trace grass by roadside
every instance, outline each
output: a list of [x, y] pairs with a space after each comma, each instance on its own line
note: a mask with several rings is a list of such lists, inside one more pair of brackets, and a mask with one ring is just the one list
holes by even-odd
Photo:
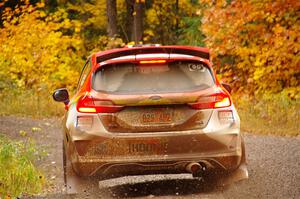
[[3, 133], [0, 133], [0, 198], [11, 198], [20, 197], [25, 194], [26, 195], [36, 194], [41, 192], [44, 185], [45, 181], [43, 174], [34, 166], [34, 164], [40, 154], [35, 146], [32, 142], [28, 140], [24, 141], [14, 141], [7, 138], [1, 135]]
[[60, 116], [64, 114], [64, 109], [62, 103], [58, 103], [53, 100], [50, 92], [44, 91], [39, 91], [33, 90], [21, 91], [11, 90], [9, 91], [5, 92], [4, 91], [0, 92], [0, 115], [9, 115], [28, 116], [36, 118], [43, 118], [47, 117]]
[[292, 136], [300, 136], [300, 129], [299, 125], [300, 117], [300, 99], [291, 100], [287, 97], [281, 94], [276, 95], [264, 96], [258, 99], [250, 99], [245, 96], [234, 96], [234, 102], [237, 108], [239, 115], [241, 119], [241, 130], [252, 133], [261, 134], [285, 135]]

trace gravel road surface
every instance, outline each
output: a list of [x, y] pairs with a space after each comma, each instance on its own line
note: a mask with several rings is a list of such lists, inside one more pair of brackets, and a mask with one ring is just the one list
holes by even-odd
[[[198, 180], [193, 179], [190, 174], [176, 175], [162, 175], [140, 176], [125, 177], [107, 180], [99, 182], [99, 188], [94, 188], [85, 193], [69, 196], [64, 193], [62, 166], [62, 153], [61, 144], [62, 136], [60, 126], [60, 119], [44, 119], [42, 120], [9, 116], [0, 116], [0, 133], [4, 134], [13, 139], [21, 140], [31, 136], [39, 146], [47, 150], [48, 154], [45, 158], [38, 162], [38, 166], [42, 169], [49, 180], [49, 184], [43, 194], [30, 198], [136, 198], [216, 198], [300, 198], [300, 137], [263, 136], [250, 134], [245, 134], [246, 147], [249, 175], [249, 179], [224, 187], [217, 187], [213, 185], [208, 185]], [[25, 137], [20, 135], [20, 130], [28, 132]]]

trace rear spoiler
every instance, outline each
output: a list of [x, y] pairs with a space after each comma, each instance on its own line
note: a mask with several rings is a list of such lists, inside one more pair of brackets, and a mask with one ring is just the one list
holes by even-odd
[[98, 63], [111, 59], [123, 56], [135, 55], [140, 54], [165, 53], [168, 54], [174, 53], [175, 54], [181, 54], [194, 56], [202, 58], [207, 59], [209, 60], [210, 56], [209, 52], [207, 48], [198, 47], [184, 46], [149, 46], [147, 47], [142, 47], [122, 48], [105, 51], [96, 54], [96, 59], [97, 63]]

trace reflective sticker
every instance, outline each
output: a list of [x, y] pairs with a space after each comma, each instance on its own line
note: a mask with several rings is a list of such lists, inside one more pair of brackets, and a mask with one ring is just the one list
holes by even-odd
[[233, 114], [231, 110], [222, 110], [224, 111], [220, 111], [219, 110], [218, 115], [220, 122], [227, 122], [225, 123], [229, 122], [230, 123], [234, 121]]
[[197, 63], [192, 63], [188, 64], [188, 66], [190, 71], [205, 72], [206, 71], [206, 67], [202, 64], [200, 63], [201, 64]]
[[77, 118], [76, 127], [80, 128], [82, 130], [90, 130], [92, 128], [93, 122], [93, 117], [91, 116], [78, 116]]

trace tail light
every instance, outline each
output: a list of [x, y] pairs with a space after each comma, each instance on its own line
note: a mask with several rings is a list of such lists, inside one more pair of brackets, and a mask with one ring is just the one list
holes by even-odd
[[123, 106], [119, 106], [115, 105], [112, 101], [108, 100], [105, 99], [105, 100], [93, 98], [94, 97], [87, 95], [85, 95], [80, 98], [79, 99], [77, 103], [77, 111], [83, 113], [113, 113], [122, 110]]
[[229, 95], [225, 92], [222, 90], [219, 91], [219, 92], [212, 94], [208, 96], [202, 96], [198, 98], [197, 102], [188, 104], [194, 109], [208, 109], [221, 108], [228, 107], [231, 105], [231, 101]]

